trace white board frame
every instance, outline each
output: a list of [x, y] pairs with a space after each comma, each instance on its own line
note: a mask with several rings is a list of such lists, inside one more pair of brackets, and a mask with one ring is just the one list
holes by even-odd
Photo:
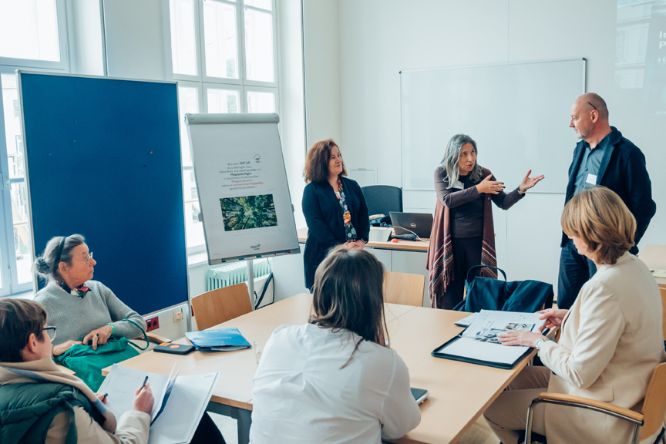
[[[586, 92], [586, 58], [543, 61], [406, 70], [400, 71], [401, 117], [401, 180], [404, 191], [433, 191], [432, 173], [441, 160], [447, 142], [455, 133], [469, 134], [477, 143], [479, 152], [478, 163], [492, 170], [498, 179], [506, 182], [508, 190], [517, 186], [527, 170], [532, 167], [533, 174], [546, 174], [546, 179], [531, 192], [546, 194], [562, 194], [566, 188], [567, 172], [576, 138], [574, 132], [568, 126], [570, 106], [578, 95]], [[486, 74], [487, 79], [499, 78], [510, 71], [519, 76], [502, 88], [491, 89], [474, 82]], [[496, 103], [485, 100], [494, 93], [515, 99]], [[537, 148], [520, 148], [521, 139], [528, 144], [543, 144]], [[520, 116], [511, 109], [521, 104], [525, 108]], [[503, 148], [509, 142], [494, 142], [515, 138], [516, 145]], [[417, 123], [419, 113], [429, 120], [423, 124]], [[525, 77], [534, 73], [545, 74], [544, 78]], [[424, 100], [428, 109], [422, 111], [419, 100]], [[436, 81], [435, 90], [426, 89]], [[419, 180], [413, 180], [418, 173]], [[441, 123], [436, 119], [442, 116]]]

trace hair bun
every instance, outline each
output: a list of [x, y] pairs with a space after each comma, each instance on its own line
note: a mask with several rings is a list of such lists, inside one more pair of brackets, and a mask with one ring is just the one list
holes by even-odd
[[39, 274], [46, 275], [50, 274], [51, 270], [51, 267], [46, 261], [43, 257], [38, 257], [35, 261], [35, 269]]

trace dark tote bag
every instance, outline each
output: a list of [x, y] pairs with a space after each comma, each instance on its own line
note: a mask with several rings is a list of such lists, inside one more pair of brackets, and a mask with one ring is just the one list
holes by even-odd
[[[466, 279], [466, 298], [454, 309], [470, 312], [477, 312], [483, 309], [490, 310], [524, 312], [533, 312], [552, 306], [554, 294], [552, 285], [544, 282], [534, 280], [512, 281], [507, 281], [505, 272], [500, 268], [481, 265], [471, 267], [468, 271]], [[485, 268], [494, 270], [503, 276], [504, 280], [486, 277], [477, 276], [478, 272]]]

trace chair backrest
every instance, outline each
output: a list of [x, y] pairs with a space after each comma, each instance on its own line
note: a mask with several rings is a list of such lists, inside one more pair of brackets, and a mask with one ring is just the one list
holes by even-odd
[[424, 290], [424, 276], [419, 274], [404, 273], [396, 272], [384, 272], [384, 285], [383, 289], [384, 295], [384, 302], [406, 305], [418, 306], [422, 306]]
[[398, 187], [383, 185], [373, 185], [364, 187], [362, 189], [368, 210], [368, 215], [379, 214], [383, 214], [388, 216], [390, 211], [403, 212], [402, 195], [402, 189]]
[[217, 289], [199, 295], [192, 299], [192, 306], [198, 330], [203, 330], [252, 311], [247, 285], [244, 283]]
[[661, 329], [663, 330], [664, 336], [664, 342], [666, 342], [666, 287], [659, 287], [659, 293], [661, 293], [661, 304], [662, 318]]
[[661, 429], [664, 423], [664, 417], [666, 413], [666, 396], [663, 395], [666, 393], [666, 363], [661, 363], [654, 370], [647, 389], [642, 409], [641, 409], [644, 416], [644, 423], [640, 430], [639, 438], [642, 440], [651, 436]]
[[[453, 309], [476, 312], [483, 310], [495, 310], [525, 312], [532, 313], [538, 310], [551, 307], [553, 300], [553, 288], [551, 284], [535, 280], [513, 281], [507, 281], [489, 277], [477, 276], [473, 278], [476, 267], [472, 267], [468, 273], [468, 278], [466, 282], [466, 298]], [[506, 275], [502, 269], [495, 267], [485, 267], [497, 270], [506, 279]]]

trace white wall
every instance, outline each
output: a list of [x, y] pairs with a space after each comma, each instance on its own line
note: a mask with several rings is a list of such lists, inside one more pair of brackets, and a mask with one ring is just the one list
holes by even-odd
[[340, 78], [340, 25], [338, 15], [338, 0], [303, 0], [303, 40], [307, 141], [308, 148], [318, 140], [332, 138], [340, 143], [342, 139], [341, 127], [340, 102], [341, 91]]
[[[666, 178], [662, 173], [666, 166], [666, 157], [660, 151], [666, 114], [656, 115], [654, 107], [645, 105], [653, 94], [666, 95], [664, 84], [655, 91], [641, 88], [635, 71], [621, 70], [615, 56], [621, 52], [626, 60], [640, 61], [645, 45], [632, 45], [641, 39], [625, 29], [634, 25], [624, 18], [631, 15], [639, 19], [649, 13], [650, 2], [618, 12], [617, 3], [609, 0], [563, 0], [556, 2], [544, 0], [344, 0], [304, 0], [305, 68], [308, 128], [316, 128], [323, 133], [337, 131], [336, 121], [331, 116], [339, 105], [341, 146], [348, 168], [376, 168], [379, 183], [401, 186], [401, 147], [399, 71], [403, 69], [469, 65], [584, 57], [588, 60], [587, 90], [599, 92], [608, 102], [613, 124], [642, 149], [646, 156], [658, 212], [641, 244], [666, 242], [666, 193]], [[564, 194], [542, 195], [532, 194], [507, 212], [495, 211], [497, 246], [500, 265], [506, 268], [510, 279], [535, 278], [555, 283], [558, 265], [559, 217], [564, 199]], [[434, 209], [434, 192], [405, 192], [405, 208], [428, 211]], [[570, 159], [574, 144], [552, 154]], [[339, 79], [339, 102], [332, 100], [328, 85], [335, 89]], [[655, 77], [666, 78], [664, 68], [652, 66]], [[517, 185], [521, 178], [503, 178], [509, 187]], [[483, 164], [484, 147], [480, 146], [479, 162]], [[563, 111], [563, 124], [567, 124], [568, 109]], [[338, 45], [330, 41], [337, 35]], [[651, 61], [644, 62], [649, 71]], [[332, 61], [338, 65], [336, 74]]]
[[169, 24], [165, 17], [169, 2], [161, 0], [102, 0], [105, 35], [105, 48], [107, 63], [107, 74], [112, 77], [154, 80], [163, 80], [170, 77], [170, 57], [166, 49], [165, 41]]
[[83, 0], [68, 0], [67, 4], [70, 65], [71, 72], [79, 74], [96, 75], [104, 75], [103, 41], [102, 37], [101, 6], [99, 1]]

